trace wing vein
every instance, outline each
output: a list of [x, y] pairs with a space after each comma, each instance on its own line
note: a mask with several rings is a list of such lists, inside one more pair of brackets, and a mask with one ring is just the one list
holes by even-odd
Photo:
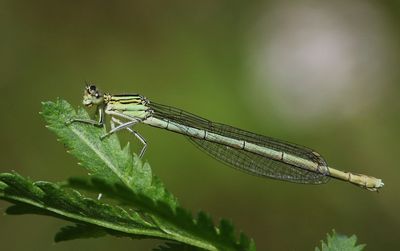
[[[188, 136], [189, 140], [202, 150], [218, 160], [230, 166], [253, 175], [266, 177], [298, 183], [317, 184], [326, 183], [329, 179], [329, 175], [314, 172], [298, 167], [254, 153], [244, 150], [233, 148], [229, 146], [209, 141]], [[240, 140], [287, 153], [315, 162], [322, 166], [327, 166], [325, 160], [318, 154], [314, 151], [308, 148], [283, 141], [242, 130], [231, 126], [213, 122], [193, 114], [180, 109], [151, 102], [149, 105], [154, 112], [153, 116], [159, 119], [173, 122], [186, 127], [196, 128], [221, 135], [227, 137]]]

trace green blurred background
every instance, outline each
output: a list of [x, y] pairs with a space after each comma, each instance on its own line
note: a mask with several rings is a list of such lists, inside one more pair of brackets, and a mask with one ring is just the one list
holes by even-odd
[[[357, 234], [361, 243], [368, 243], [367, 250], [393, 250], [399, 246], [400, 218], [400, 171], [397, 159], [399, 152], [400, 8], [398, 1], [209, 1], [4, 1], [0, 2], [0, 105], [2, 112], [0, 127], [1, 172], [17, 171], [36, 180], [58, 181], [86, 173], [55, 139], [54, 135], [46, 129], [40, 116], [41, 102], [61, 97], [80, 107], [85, 81], [93, 81], [105, 91], [113, 93], [138, 92], [157, 102], [178, 107], [219, 122], [304, 145], [318, 150], [332, 167], [371, 175], [384, 179], [385, 186], [380, 193], [369, 192], [348, 184], [334, 180], [325, 185], [301, 185], [253, 177], [234, 170], [208, 157], [179, 135], [143, 126], [137, 128], [150, 144], [144, 159], [149, 161], [154, 171], [185, 207], [195, 212], [205, 209], [217, 220], [221, 217], [231, 219], [237, 228], [255, 239], [258, 250], [312, 250], [333, 228], [344, 234]], [[38, 216], [4, 217], [0, 218], [1, 250], [148, 250], [159, 242], [150, 240], [134, 241], [110, 237], [53, 244], [53, 233], [66, 222]], [[0, 201], [2, 212], [10, 204]], [[133, 144], [138, 149], [138, 142], [129, 137]], [[128, 140], [128, 134], [122, 133], [124, 140]]]

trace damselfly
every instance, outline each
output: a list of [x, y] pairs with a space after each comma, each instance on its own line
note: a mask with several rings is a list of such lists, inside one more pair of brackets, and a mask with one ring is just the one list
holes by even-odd
[[113, 95], [99, 91], [95, 85], [88, 85], [84, 91], [83, 102], [84, 106], [96, 106], [99, 117], [99, 121], [76, 119], [68, 122], [81, 122], [103, 127], [105, 120], [105, 116], [110, 114], [112, 126], [111, 130], [101, 138], [103, 138], [122, 129], [126, 129], [142, 142], [143, 146], [139, 156], [143, 156], [147, 146], [146, 140], [132, 128], [137, 122], [185, 135], [197, 146], [213, 157], [235, 168], [253, 175], [299, 183], [310, 184], [319, 184], [326, 183], [330, 177], [352, 183], [375, 192], [385, 184], [379, 179], [361, 174], [342, 171], [329, 167], [324, 159], [317, 152], [305, 147], [235, 128], [231, 126], [213, 122], [182, 110], [153, 102], [138, 94], [131, 94]]

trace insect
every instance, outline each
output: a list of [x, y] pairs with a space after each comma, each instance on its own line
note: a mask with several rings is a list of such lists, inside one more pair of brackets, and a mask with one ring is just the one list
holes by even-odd
[[311, 184], [322, 184], [333, 178], [354, 184], [372, 191], [376, 191], [384, 185], [383, 180], [365, 175], [342, 171], [329, 167], [323, 157], [316, 152], [308, 148], [269, 137], [253, 133], [220, 123], [216, 123], [180, 109], [152, 102], [140, 94], [126, 94], [114, 95], [103, 93], [94, 85], [87, 85], [84, 91], [83, 104], [88, 107], [96, 105], [99, 121], [92, 120], [72, 119], [68, 124], [76, 122], [86, 123], [96, 126], [103, 126], [107, 115], [111, 117], [111, 122], [117, 124], [101, 138], [104, 138], [122, 129], [126, 129], [142, 142], [143, 146], [138, 156], [142, 157], [146, 150], [147, 146], [146, 140], [132, 128], [136, 124], [141, 123], [185, 135], [197, 146], [216, 159], [221, 161], [230, 166], [253, 175], [298, 183]]

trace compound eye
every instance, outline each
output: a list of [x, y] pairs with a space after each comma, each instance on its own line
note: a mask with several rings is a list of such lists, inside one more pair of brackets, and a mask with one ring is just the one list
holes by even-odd
[[94, 85], [90, 85], [89, 88], [90, 91], [96, 91], [96, 86]]
[[97, 91], [95, 94], [96, 99], [97, 98], [101, 97], [100, 96], [100, 95]]

